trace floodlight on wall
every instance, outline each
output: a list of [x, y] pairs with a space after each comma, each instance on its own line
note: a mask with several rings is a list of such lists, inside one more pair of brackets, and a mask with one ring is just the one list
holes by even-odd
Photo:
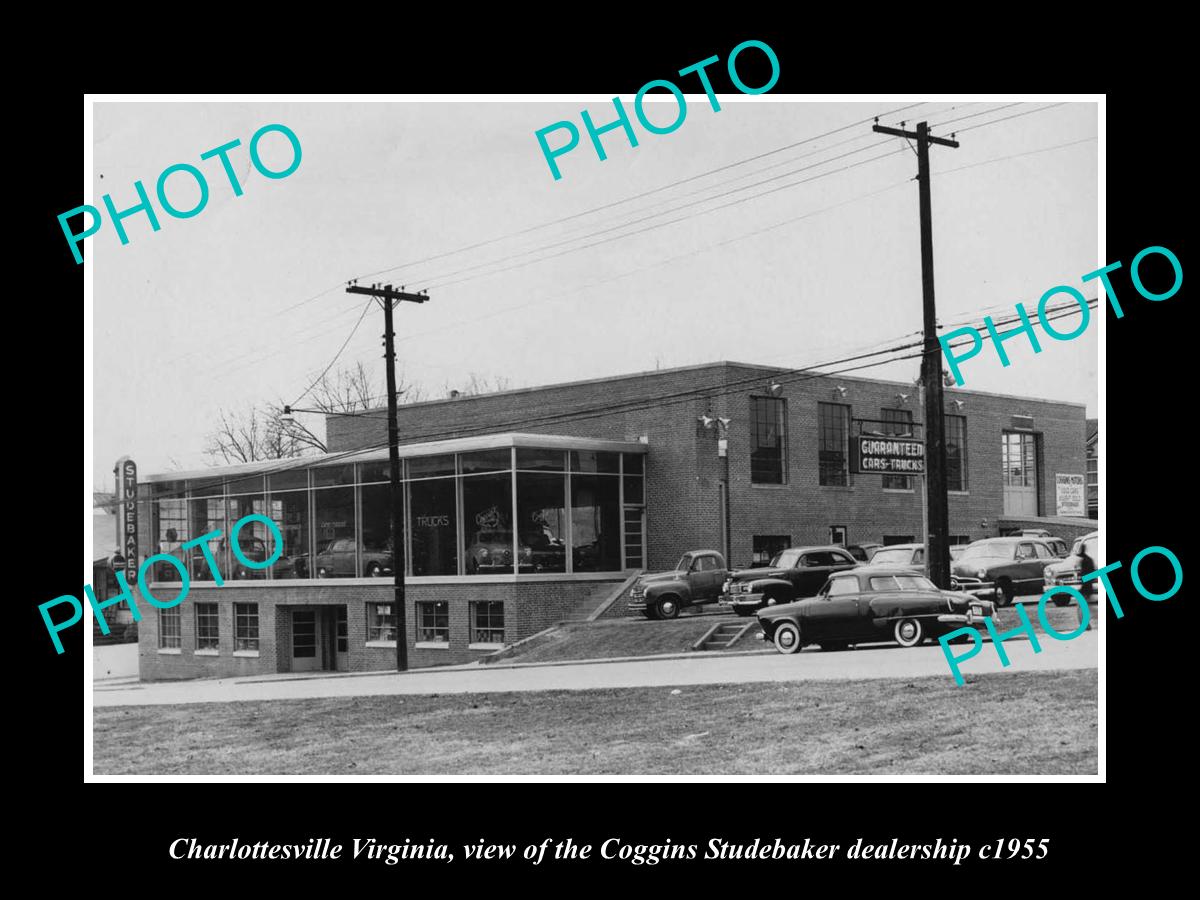
[[729, 418], [718, 417], [717, 421], [720, 425], [722, 429], [727, 430], [732, 420]]
[[833, 392], [836, 397], [841, 398], [845, 398], [848, 389], [840, 385], [838, 385], [833, 388]]
[[895, 394], [898, 405], [906, 405], [910, 395], [905, 393], [899, 393]]
[[767, 388], [769, 394], [773, 397], [777, 397], [781, 395], [783, 387], [782, 384], [776, 381], [772, 381]]
[[951, 401], [955, 406], [957, 410], [961, 410], [965, 404], [965, 401], [958, 399], [953, 399], [952, 397]]
[[715, 421], [713, 418], [707, 415], [701, 415], [697, 420], [702, 427], [706, 429], [711, 429]]

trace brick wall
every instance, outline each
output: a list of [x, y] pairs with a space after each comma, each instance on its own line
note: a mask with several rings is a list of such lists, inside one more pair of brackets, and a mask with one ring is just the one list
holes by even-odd
[[[880, 475], [850, 475], [847, 487], [819, 486], [817, 403], [826, 401], [848, 404], [853, 418], [879, 419], [883, 408], [909, 409], [918, 424], [925, 418], [912, 384], [837, 376], [783, 381], [788, 420], [787, 484], [776, 487], [750, 483], [749, 440], [749, 397], [765, 394], [768, 383], [784, 369], [729, 363], [718, 364], [402, 406], [398, 415], [403, 443], [450, 437], [459, 429], [484, 429], [630, 440], [648, 437], [650, 451], [646, 462], [648, 571], [670, 568], [684, 551], [704, 548], [721, 549], [720, 482], [723, 464], [717, 455], [717, 431], [703, 429], [696, 420], [703, 414], [730, 418], [729, 452], [731, 563], [749, 563], [754, 535], [789, 535], [794, 545], [828, 542], [830, 525], [846, 526], [850, 543], [881, 542], [885, 536], [923, 536], [919, 480], [910, 492], [884, 491]], [[1032, 415], [1041, 453], [1040, 514], [1055, 515], [1055, 473], [1084, 473], [1084, 405], [950, 390], [944, 411], [967, 418], [967, 490], [949, 497], [950, 533], [977, 539], [998, 534], [997, 521], [1003, 510], [1000, 436], [1015, 415]], [[331, 452], [385, 443], [385, 421], [333, 415], [326, 421]], [[645, 409], [594, 415], [595, 408], [668, 397], [684, 390], [699, 393], [682, 401], [660, 402]], [[545, 423], [530, 419], [585, 411], [590, 417]], [[846, 395], [835, 394], [835, 386], [846, 387]]]
[[[317, 585], [273, 585], [249, 588], [228, 583], [221, 587], [194, 587], [180, 607], [182, 631], [180, 653], [159, 653], [159, 611], [138, 595], [136, 599], [143, 616], [139, 631], [139, 672], [142, 680], [162, 680], [207, 677], [238, 677], [291, 671], [291, 608], [347, 608], [347, 671], [395, 670], [397, 653], [394, 646], [367, 647], [367, 602], [391, 603], [394, 595], [392, 585], [339, 585], [333, 582]], [[406, 604], [410, 669], [469, 662], [493, 651], [469, 649], [471, 601], [500, 601], [504, 603], [506, 644], [529, 636], [563, 618], [600, 585], [618, 583], [590, 581], [412, 585], [406, 590]], [[425, 601], [446, 601], [449, 608], [449, 648], [416, 648], [417, 623], [416, 604]], [[259, 611], [259, 657], [234, 656], [233, 606], [237, 603], [256, 603]], [[216, 656], [196, 653], [195, 606], [197, 602], [218, 604], [219, 650]]]

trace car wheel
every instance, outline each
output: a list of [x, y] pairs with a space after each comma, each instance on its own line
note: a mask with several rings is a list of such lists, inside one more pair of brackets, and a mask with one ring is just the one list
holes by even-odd
[[382, 569], [378, 562], [371, 562], [366, 569], [366, 575], [369, 577], [380, 577], [382, 574]]
[[998, 605], [1005, 606], [1010, 606], [1014, 603], [1015, 592], [1011, 581], [1005, 578], [998, 581], [997, 586], [998, 598]]
[[894, 640], [902, 647], [912, 647], [919, 646], [923, 641], [925, 636], [923, 626], [919, 619], [905, 618], [895, 622], [893, 629]]
[[317, 578], [325, 578], [329, 577], [329, 571], [324, 567], [318, 567], [317, 572]]
[[842, 641], [828, 641], [820, 644], [822, 651], [843, 651], [848, 649], [848, 642]]
[[798, 627], [792, 622], [784, 621], [776, 627], [773, 638], [776, 650], [782, 654], [796, 654], [801, 648], [801, 640]]
[[673, 619], [677, 617], [679, 612], [679, 605], [678, 598], [672, 595], [668, 595], [661, 598], [657, 601], [655, 609], [658, 617], [662, 619]]

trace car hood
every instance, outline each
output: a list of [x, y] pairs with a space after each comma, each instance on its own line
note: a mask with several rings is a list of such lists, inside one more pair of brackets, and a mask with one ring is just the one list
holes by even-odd
[[978, 569], [1014, 562], [1011, 558], [996, 556], [978, 557], [966, 560], [961, 559], [952, 561], [951, 570], [954, 574], [974, 575]]
[[1079, 571], [1082, 560], [1076, 556], [1068, 556], [1068, 557], [1054, 561], [1047, 566], [1045, 570], [1047, 574], [1058, 574]]
[[732, 581], [741, 581], [754, 580], [765, 578], [781, 577], [785, 575], [788, 570], [775, 567], [761, 567], [736, 571], [730, 575]]
[[669, 581], [673, 580], [677, 580], [683, 577], [683, 574], [676, 569], [671, 571], [648, 574], [645, 574], [639, 577], [638, 582], [643, 585]]

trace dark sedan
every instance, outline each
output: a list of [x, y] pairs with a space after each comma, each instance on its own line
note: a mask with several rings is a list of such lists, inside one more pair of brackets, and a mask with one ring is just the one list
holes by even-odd
[[853, 644], [892, 641], [904, 647], [914, 647], [955, 629], [976, 623], [993, 614], [995, 606], [989, 601], [960, 593], [941, 591], [925, 577], [915, 574], [905, 567], [870, 565], [832, 575], [815, 597], [759, 610], [757, 614], [764, 639], [773, 643], [780, 653], [794, 654], [807, 644], [819, 644], [823, 650], [841, 650]]

